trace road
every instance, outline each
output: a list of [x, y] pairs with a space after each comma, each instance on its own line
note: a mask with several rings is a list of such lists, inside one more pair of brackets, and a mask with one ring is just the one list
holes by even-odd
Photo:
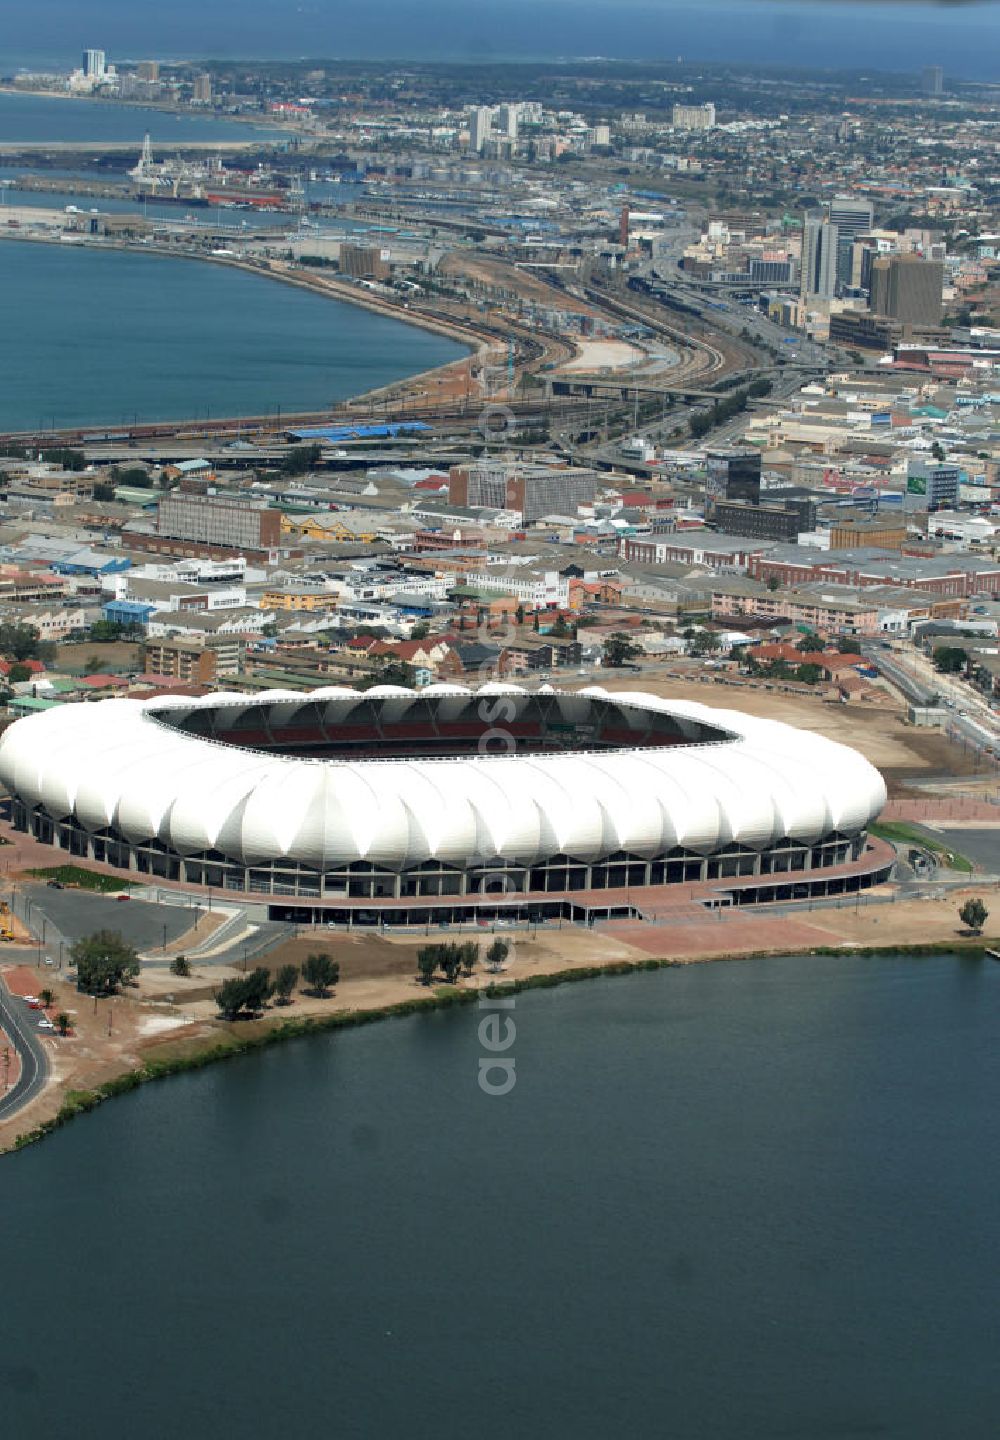
[[0, 1028], [7, 1034], [19, 1054], [21, 1069], [18, 1079], [8, 1092], [0, 1098], [0, 1120], [5, 1120], [26, 1105], [40, 1093], [47, 1079], [49, 1066], [44, 1047], [29, 1018], [33, 1014], [22, 1000], [12, 996], [0, 974]]

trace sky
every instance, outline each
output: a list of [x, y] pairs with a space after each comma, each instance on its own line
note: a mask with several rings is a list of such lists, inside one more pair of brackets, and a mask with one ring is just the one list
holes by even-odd
[[594, 56], [699, 60], [739, 60], [749, 64], [911, 70], [939, 62], [954, 77], [1000, 80], [1000, 0], [914, 4], [907, 0], [625, 0], [364, 0], [207, 0], [0, 0], [0, 73], [41, 64], [73, 65], [84, 46], [104, 47], [110, 58], [241, 58], [544, 59]]

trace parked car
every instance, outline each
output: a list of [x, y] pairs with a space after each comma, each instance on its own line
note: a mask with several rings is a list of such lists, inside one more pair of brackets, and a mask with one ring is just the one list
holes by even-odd
[[129, 901], [131, 898], [130, 894], [126, 892], [118, 893], [115, 898], [118, 902], [125, 901]]
[[62, 882], [57, 879], [53, 878], [48, 880], [47, 884], [48, 888], [61, 889], [66, 888]]

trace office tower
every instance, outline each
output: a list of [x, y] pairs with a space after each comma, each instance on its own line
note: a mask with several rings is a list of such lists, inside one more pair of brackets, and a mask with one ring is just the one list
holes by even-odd
[[804, 301], [811, 298], [830, 299], [835, 296], [836, 290], [838, 247], [838, 228], [828, 217], [821, 212], [815, 212], [806, 215], [803, 228], [800, 295]]
[[852, 245], [856, 236], [868, 233], [872, 228], [874, 221], [874, 208], [870, 201], [843, 195], [835, 195], [829, 204], [829, 220], [837, 227], [837, 284], [841, 287], [851, 286]]
[[897, 320], [905, 324], [934, 326], [940, 324], [942, 312], [943, 266], [940, 261], [928, 261], [913, 255], [881, 256], [872, 262], [869, 308], [873, 314]]
[[159, 79], [159, 64], [156, 60], [139, 62], [137, 69], [137, 75], [140, 80], [150, 83], [156, 83]]
[[905, 509], [923, 509], [950, 508], [958, 504], [961, 481], [961, 471], [958, 466], [933, 462], [923, 457], [910, 457], [907, 461], [907, 480]]
[[516, 140], [518, 135], [518, 127], [520, 108], [518, 103], [508, 103], [499, 107], [497, 118], [497, 128], [503, 137], [510, 140]]
[[88, 49], [83, 52], [83, 71], [86, 78], [98, 81], [104, 78], [106, 71], [106, 54], [104, 50], [96, 49]]
[[925, 94], [932, 96], [939, 96], [943, 94], [943, 71], [941, 66], [927, 66], [922, 73], [922, 87]]
[[871, 265], [879, 253], [878, 246], [879, 242], [872, 236], [861, 235], [854, 238], [851, 247], [851, 263], [849, 284], [854, 289], [870, 290], [871, 278]]
[[761, 452], [755, 449], [743, 448], [711, 449], [706, 452], [706, 495], [716, 501], [722, 500], [744, 502], [754, 505], [760, 504], [761, 474]]
[[197, 102], [206, 103], [212, 101], [212, 79], [209, 73], [201, 73], [194, 77], [192, 88], [192, 99]]
[[493, 113], [489, 107], [478, 107], [471, 112], [470, 121], [470, 148], [477, 153], [481, 153], [491, 132]]

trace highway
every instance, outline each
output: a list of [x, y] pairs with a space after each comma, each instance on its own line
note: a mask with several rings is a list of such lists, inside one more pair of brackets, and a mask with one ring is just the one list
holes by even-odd
[[11, 1040], [20, 1058], [21, 1069], [18, 1079], [8, 1092], [0, 1097], [0, 1120], [5, 1120], [24, 1107], [40, 1093], [47, 1079], [49, 1067], [44, 1047], [29, 1018], [32, 1013], [23, 1001], [12, 996], [0, 974], [0, 1027]]

